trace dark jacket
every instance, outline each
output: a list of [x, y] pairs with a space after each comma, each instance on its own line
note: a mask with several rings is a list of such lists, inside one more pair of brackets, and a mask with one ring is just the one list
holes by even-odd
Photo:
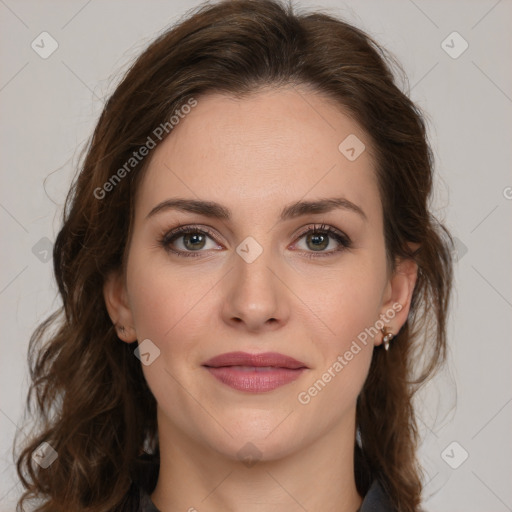
[[[158, 476], [158, 464], [148, 460], [142, 462], [140, 466], [129, 495], [126, 511], [133, 512], [160, 512], [152, 502], [150, 498], [150, 494], [154, 490]], [[365, 496], [362, 504], [357, 512], [396, 512], [382, 488], [377, 480], [375, 480]]]

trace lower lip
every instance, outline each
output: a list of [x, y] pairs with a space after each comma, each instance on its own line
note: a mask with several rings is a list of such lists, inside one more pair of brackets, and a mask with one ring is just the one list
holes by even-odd
[[207, 370], [216, 378], [223, 383], [237, 390], [249, 392], [263, 392], [270, 391], [289, 383], [297, 379], [306, 368], [295, 369], [281, 368], [264, 368], [252, 369], [247, 367], [243, 368], [231, 367], [206, 367]]

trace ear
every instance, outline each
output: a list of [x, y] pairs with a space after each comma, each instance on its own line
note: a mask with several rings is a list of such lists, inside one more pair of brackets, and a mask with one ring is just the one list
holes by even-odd
[[[418, 271], [418, 267], [415, 261], [411, 258], [406, 258], [397, 260], [394, 272], [389, 279], [384, 294], [381, 314], [389, 319], [386, 327], [388, 331], [396, 336], [406, 321], [409, 313], [413, 293], [417, 279]], [[381, 344], [383, 336], [381, 336]]]
[[131, 343], [137, 340], [135, 329], [133, 323], [132, 313], [128, 303], [127, 294], [124, 277], [121, 271], [112, 271], [105, 281], [103, 288], [103, 293], [106, 307], [113, 324], [115, 325], [118, 337], [127, 343]]

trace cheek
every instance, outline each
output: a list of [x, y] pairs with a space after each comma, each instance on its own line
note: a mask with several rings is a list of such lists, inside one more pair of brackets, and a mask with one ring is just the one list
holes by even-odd
[[[320, 428], [328, 428], [353, 407], [367, 377], [373, 353], [374, 345], [371, 328], [379, 317], [380, 295], [374, 281], [376, 277], [367, 272], [364, 280], [357, 272], [343, 277], [338, 274], [339, 286], [333, 288], [331, 283], [330, 292], [322, 295], [322, 310], [318, 315], [327, 327], [323, 334], [312, 335], [318, 356], [314, 371], [299, 392], [296, 398], [301, 407], [305, 407], [304, 412], [308, 417], [317, 418]], [[318, 327], [319, 321], [310, 323], [309, 331], [313, 331], [313, 323]], [[310, 299], [315, 299], [314, 295], [310, 295]]]
[[[129, 260], [127, 277], [129, 285], [130, 304], [139, 341], [149, 338], [163, 351], [182, 351], [189, 358], [194, 357], [194, 348], [210, 330], [215, 321], [215, 308], [220, 308], [224, 302], [219, 295], [223, 283], [218, 283], [223, 274], [207, 265], [195, 265], [192, 273], [189, 268], [169, 263], [148, 265], [144, 262], [151, 261], [152, 255], [144, 251], [132, 253]], [[315, 344], [324, 357], [324, 364], [335, 355], [342, 354], [359, 335], [375, 324], [378, 319], [385, 266], [378, 261], [352, 254], [337, 268], [298, 266], [291, 272], [283, 272], [282, 277], [289, 281], [293, 292], [292, 296], [281, 298], [289, 301], [291, 323], [302, 324], [307, 338]], [[178, 338], [179, 344], [173, 343]], [[367, 342], [372, 345], [370, 337]]]
[[311, 309], [308, 316], [308, 310], [304, 310], [305, 317], [303, 321], [309, 325], [309, 329], [317, 334], [314, 339], [320, 344], [325, 345], [322, 351], [330, 354], [341, 351], [362, 332], [374, 325], [379, 317], [382, 301], [382, 297], [385, 269], [383, 265], [358, 262], [354, 256], [346, 265], [338, 269], [320, 273], [308, 283], [314, 282], [315, 286], [307, 285], [307, 281], [302, 281], [302, 285], [295, 287], [296, 292]]
[[313, 305], [312, 309], [315, 314], [306, 314], [304, 322], [308, 324], [307, 330], [311, 333], [319, 358], [311, 383], [314, 387], [303, 390], [310, 398], [322, 393], [322, 398], [317, 403], [327, 401], [341, 406], [355, 399], [363, 385], [369, 369], [374, 346], [374, 336], [378, 335], [375, 325], [379, 318], [385, 272], [385, 265], [378, 261], [366, 260], [354, 257], [343, 267], [316, 281], [319, 286], [304, 288], [300, 292], [305, 298], [304, 302]]
[[[145, 252], [139, 256], [134, 254], [127, 271], [131, 309], [138, 340], [150, 339], [159, 349], [159, 356], [149, 365], [142, 367], [147, 382], [159, 405], [165, 404], [165, 411], [180, 410], [183, 418], [173, 417], [177, 423], [197, 414], [197, 405], [183, 389], [189, 388], [201, 356], [199, 351], [207, 340], [206, 336], [212, 332], [209, 324], [212, 313], [208, 292], [215, 284], [215, 280], [199, 271], [194, 273], [192, 280], [190, 272], [185, 273], [166, 264], [143, 265], [151, 259]], [[207, 404], [207, 399], [202, 400], [200, 392], [194, 395]], [[183, 429], [188, 427], [183, 423]]]
[[129, 285], [130, 305], [139, 341], [148, 338], [159, 347], [162, 354], [181, 352], [188, 358], [193, 358], [196, 342], [212, 314], [208, 294], [215, 285], [216, 281], [210, 273], [197, 267], [193, 272], [162, 263], [160, 258], [150, 266], [143, 263], [151, 260], [152, 255], [141, 251], [140, 255], [135, 253], [128, 264], [127, 277]]

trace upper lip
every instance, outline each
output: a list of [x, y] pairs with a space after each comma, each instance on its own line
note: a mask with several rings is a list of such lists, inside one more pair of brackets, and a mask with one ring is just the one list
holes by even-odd
[[273, 367], [293, 369], [308, 368], [305, 364], [291, 357], [279, 353], [271, 352], [253, 354], [242, 352], [229, 352], [214, 357], [203, 363], [203, 366], [214, 367], [240, 366], [257, 367]]

